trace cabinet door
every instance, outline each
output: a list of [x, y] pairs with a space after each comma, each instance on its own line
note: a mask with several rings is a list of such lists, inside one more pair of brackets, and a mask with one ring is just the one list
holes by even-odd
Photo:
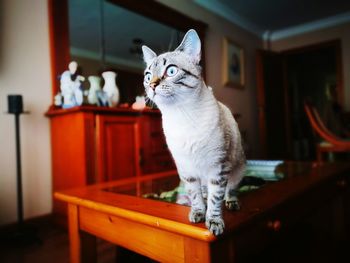
[[96, 120], [96, 137], [97, 159], [97, 175], [98, 181], [109, 181], [139, 175], [139, 136], [138, 138], [139, 130], [139, 125], [136, 118], [132, 117], [100, 115], [97, 115]]
[[151, 115], [147, 116], [143, 116], [142, 122], [141, 145], [142, 162], [141, 163], [142, 174], [146, 174], [157, 173], [176, 169], [174, 162], [170, 153], [168, 149], [162, 127], [161, 119], [160, 115]]

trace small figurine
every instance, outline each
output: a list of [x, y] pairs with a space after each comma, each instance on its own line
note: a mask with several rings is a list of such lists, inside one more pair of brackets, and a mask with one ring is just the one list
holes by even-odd
[[98, 103], [97, 91], [101, 91], [101, 78], [97, 76], [89, 76], [88, 79], [90, 83], [90, 86], [87, 97], [88, 97], [88, 103], [93, 105], [97, 105]]
[[62, 96], [60, 92], [58, 92], [54, 97], [54, 105], [57, 106], [62, 106]]
[[73, 88], [75, 101], [77, 106], [79, 106], [83, 104], [83, 91], [82, 82], [86, 79], [82, 76], [78, 75], [74, 81]]
[[143, 96], [136, 96], [136, 100], [132, 105], [132, 109], [137, 110], [143, 110], [146, 106], [145, 97]]
[[108, 102], [108, 106], [110, 107], [114, 107], [118, 104], [120, 99], [119, 90], [116, 84], [116, 82], [115, 80], [117, 75], [115, 72], [111, 71], [106, 71], [102, 73], [102, 77], [104, 78], [105, 83], [103, 89], [103, 91], [107, 94]]
[[82, 86], [81, 82], [85, 79], [83, 76], [77, 75], [77, 70], [78, 66], [77, 62], [73, 61], [69, 63], [68, 68], [69, 70], [64, 71], [61, 76], [60, 79], [60, 85], [61, 93], [63, 97], [63, 103], [62, 107], [64, 108], [68, 108], [76, 106], [82, 105], [83, 101], [83, 95]]
[[102, 90], [98, 90], [97, 92], [96, 90], [97, 101], [97, 105], [100, 106], [107, 106], [105, 107], [109, 106], [108, 98], [107, 93]]

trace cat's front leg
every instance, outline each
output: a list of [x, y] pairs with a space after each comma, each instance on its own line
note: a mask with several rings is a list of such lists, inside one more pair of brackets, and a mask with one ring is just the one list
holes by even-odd
[[204, 222], [205, 220], [206, 208], [202, 195], [201, 191], [201, 187], [199, 178], [194, 177], [190, 176], [181, 177], [185, 184], [185, 189], [187, 192], [189, 196], [191, 203], [191, 209], [189, 215], [189, 221], [193, 223]]
[[225, 225], [222, 216], [222, 204], [224, 199], [226, 184], [227, 186], [227, 179], [226, 175], [221, 175], [219, 176], [211, 177], [208, 181], [208, 195], [207, 208], [206, 219], [205, 223], [210, 232], [216, 236], [222, 234], [224, 230]]

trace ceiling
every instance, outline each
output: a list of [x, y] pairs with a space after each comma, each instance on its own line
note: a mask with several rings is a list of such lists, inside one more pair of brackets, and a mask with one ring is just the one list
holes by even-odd
[[302, 27], [308, 25], [327, 21], [332, 22], [342, 20], [350, 21], [350, 0], [264, 0], [192, 0], [197, 4], [219, 15], [224, 17], [250, 31], [261, 36], [265, 31], [276, 32], [298, 27]]

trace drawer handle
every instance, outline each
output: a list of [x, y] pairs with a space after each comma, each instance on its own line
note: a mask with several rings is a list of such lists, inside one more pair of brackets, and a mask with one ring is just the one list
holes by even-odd
[[281, 226], [281, 221], [279, 220], [270, 220], [272, 221], [268, 221], [267, 226], [269, 229], [274, 231], [277, 232], [280, 230], [282, 225]]
[[336, 184], [337, 184], [338, 187], [343, 189], [343, 188], [347, 187], [347, 181], [344, 179], [340, 179], [342, 180], [338, 180]]

